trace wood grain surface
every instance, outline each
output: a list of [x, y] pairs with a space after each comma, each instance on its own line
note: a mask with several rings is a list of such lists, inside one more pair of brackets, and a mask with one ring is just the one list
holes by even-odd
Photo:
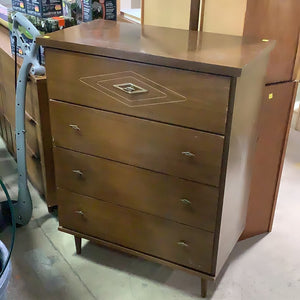
[[56, 182], [57, 186], [74, 192], [80, 194], [89, 196], [162, 217], [168, 219], [210, 231], [214, 231], [216, 224], [216, 215], [218, 196], [218, 189], [213, 187], [179, 179], [150, 171], [145, 170], [84, 154], [55, 147], [54, 149]]
[[274, 50], [272, 51], [266, 79], [266, 83], [273, 83], [294, 80], [293, 76], [298, 72], [294, 72], [294, 67], [300, 30], [299, 14], [300, 10], [300, 1], [296, 0], [252, 0], [247, 2], [247, 6], [244, 29], [244, 35], [261, 39], [270, 39], [276, 40], [276, 45]]
[[130, 117], [122, 115], [65, 103], [51, 100], [50, 107], [52, 133], [55, 145], [61, 147], [113, 160], [190, 180], [217, 186], [219, 185], [224, 136], [215, 135], [193, 130]]
[[292, 99], [294, 95], [296, 83], [290, 82], [286, 83], [265, 86], [263, 106], [259, 122], [259, 133], [254, 162], [254, 166], [251, 185], [251, 190], [248, 208], [246, 227], [244, 232], [242, 238], [246, 238], [263, 233], [268, 232], [272, 217], [272, 211], [276, 201], [275, 193], [281, 177], [281, 170], [280, 168], [286, 139], [287, 127], [289, 123], [290, 112], [293, 110], [293, 105], [289, 106], [286, 102], [293, 103]]
[[[192, 72], [125, 61], [75, 53], [46, 49], [47, 77], [49, 98], [116, 112], [162, 122], [179, 125], [216, 133], [224, 134], [228, 104], [230, 79], [226, 77]], [[149, 91], [142, 94], [129, 95], [115, 88], [113, 84], [125, 82], [134, 82]]]
[[[48, 48], [60, 49], [128, 60], [165, 66], [229, 76], [240, 76], [243, 68], [253, 60], [257, 56], [269, 51], [274, 46], [273, 42], [264, 43], [259, 39], [225, 35], [168, 28], [145, 25], [143, 26], [121, 22], [98, 20], [82, 24], [49, 34], [47, 39], [42, 37], [36, 39], [38, 43]], [[191, 45], [199, 45], [193, 51]]]
[[255, 155], [255, 145], [258, 137], [259, 119], [259, 115], [262, 106], [264, 86], [264, 78], [266, 73], [268, 61], [268, 55], [262, 55], [245, 68], [243, 76], [237, 79], [236, 88], [232, 89], [233, 93], [232, 97], [233, 101], [232, 111], [229, 111], [232, 121], [228, 124], [224, 150], [224, 158], [222, 166], [222, 182], [220, 190], [220, 197], [222, 197], [222, 190], [224, 191], [223, 198], [223, 202], [219, 202], [218, 221], [220, 228], [219, 240], [214, 244], [218, 246], [218, 252], [216, 262], [216, 275], [219, 273], [229, 255], [239, 239], [245, 227], [249, 197], [250, 193], [253, 168], [253, 163]]
[[157, 217], [91, 198], [59, 189], [57, 193], [59, 206], [59, 221], [61, 226], [98, 238], [133, 249], [195, 269], [205, 272], [210, 273], [211, 269], [213, 234], [209, 232], [173, 222]]

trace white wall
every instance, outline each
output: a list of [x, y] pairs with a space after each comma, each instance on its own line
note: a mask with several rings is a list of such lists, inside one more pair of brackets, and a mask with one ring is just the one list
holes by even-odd
[[[246, 10], [247, 0], [206, 0], [204, 18], [204, 22], [203, 31], [236, 35], [243, 35], [245, 14]], [[177, 28], [185, 29], [189, 29], [190, 6], [191, 0], [144, 0], [145, 9], [144, 10], [144, 23], [148, 25], [152, 25]]]
[[246, 8], [247, 4], [247, 0], [206, 0], [204, 18], [203, 31], [219, 33], [226, 34], [239, 35], [243, 35], [245, 16]]
[[131, 0], [131, 8], [134, 8], [132, 9], [137, 8], [141, 8], [141, 0]]
[[141, 8], [141, 0], [120, 0], [120, 8], [121, 10], [135, 8]]
[[185, 29], [189, 29], [190, 6], [191, 0], [144, 0], [144, 25], [151, 25], [167, 27]]

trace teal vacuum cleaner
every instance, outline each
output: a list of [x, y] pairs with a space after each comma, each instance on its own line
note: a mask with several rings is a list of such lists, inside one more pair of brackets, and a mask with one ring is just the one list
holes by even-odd
[[[2, 188], [6, 197], [6, 201], [0, 201], [0, 232], [4, 230], [7, 225], [12, 225], [13, 231], [11, 242], [11, 247], [9, 252], [4, 259], [3, 254], [6, 249], [0, 240], [0, 293], [4, 285], [4, 275], [8, 272], [9, 262], [14, 243], [16, 225], [20, 226], [25, 225], [30, 221], [32, 214], [32, 201], [27, 182], [26, 149], [25, 139], [26, 135], [25, 126], [25, 107], [27, 80], [30, 73], [34, 75], [45, 75], [45, 68], [40, 65], [38, 58], [39, 48], [36, 43], [36, 39], [40, 34], [38, 30], [20, 13], [16, 13], [13, 17], [13, 21], [12, 36], [15, 40], [15, 44], [21, 47], [24, 56], [22, 65], [19, 71], [16, 86], [16, 142], [17, 156], [18, 178], [18, 197], [17, 201], [12, 201], [6, 188], [1, 179], [0, 180], [0, 185]], [[31, 45], [25, 42], [19, 30], [19, 26], [21, 26], [29, 32], [33, 38]]]

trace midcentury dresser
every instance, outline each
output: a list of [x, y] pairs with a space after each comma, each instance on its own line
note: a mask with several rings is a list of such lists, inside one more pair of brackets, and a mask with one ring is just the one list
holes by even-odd
[[244, 229], [251, 176], [251, 164], [257, 137], [257, 120], [261, 105], [265, 74], [269, 55], [275, 43], [237, 37], [187, 31], [98, 20], [57, 32], [38, 39], [38, 43], [46, 47], [46, 64], [52, 134], [54, 146], [55, 177], [57, 188], [60, 230], [75, 236], [77, 254], [81, 252], [81, 238], [85, 238], [103, 245], [200, 275], [202, 279], [202, 295], [205, 296], [207, 279], [216, 278]]

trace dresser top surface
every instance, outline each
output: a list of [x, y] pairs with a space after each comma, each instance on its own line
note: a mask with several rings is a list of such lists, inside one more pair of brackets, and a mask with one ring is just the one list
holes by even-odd
[[184, 30], [144, 25], [144, 26], [122, 22], [96, 20], [88, 23], [85, 23], [49, 34], [46, 38], [42, 37], [38, 38], [38, 43], [46, 47], [97, 55], [166, 66], [230, 76], [236, 77], [240, 76], [243, 68], [257, 57], [272, 50], [275, 44], [275, 41], [264, 41], [256, 39], [211, 33]]

